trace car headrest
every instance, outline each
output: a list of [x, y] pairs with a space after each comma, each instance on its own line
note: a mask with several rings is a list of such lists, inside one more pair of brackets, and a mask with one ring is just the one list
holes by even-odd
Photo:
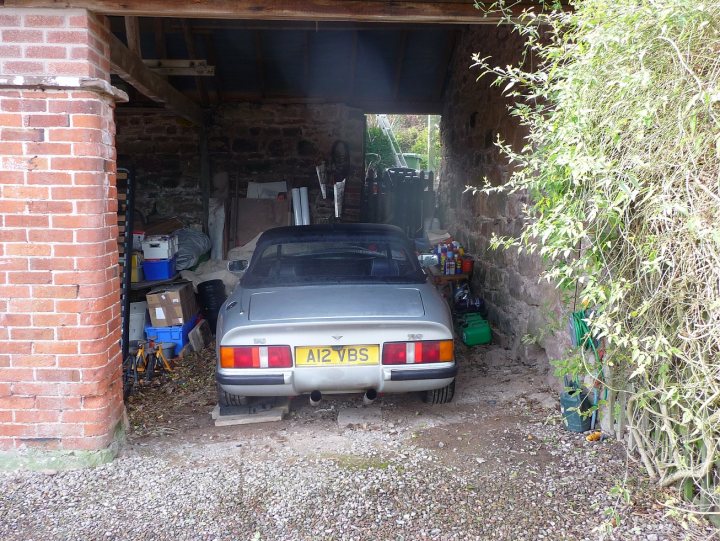
[[370, 273], [371, 276], [399, 276], [399, 268], [396, 261], [386, 258], [373, 258]]

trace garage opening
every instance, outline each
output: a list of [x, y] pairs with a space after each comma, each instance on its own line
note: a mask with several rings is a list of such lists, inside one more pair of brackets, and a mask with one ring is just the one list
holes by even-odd
[[[241, 251], [264, 229], [296, 219], [289, 210], [295, 189], [306, 202], [306, 216], [313, 223], [374, 221], [363, 215], [367, 115], [442, 115], [439, 131], [443, 159], [427, 188], [436, 193], [432, 216], [477, 258], [471, 284], [486, 301], [488, 316], [508, 350], [523, 356], [521, 336], [541, 327], [542, 315], [557, 297], [535, 285], [538, 261], [487, 250], [492, 234], [518, 228], [521, 197], [473, 196], [464, 189], [487, 178], [498, 183], [508, 170], [492, 143], [498, 137], [518, 143], [523, 132], [507, 114], [501, 94], [469, 69], [471, 53], [483, 50], [505, 65], [520, 56], [520, 38], [479, 15], [470, 4], [419, 2], [405, 7], [367, 2], [358, 13], [346, 13], [335, 4], [278, 14], [268, 8], [268, 20], [258, 20], [258, 12], [224, 4], [233, 13], [197, 12], [194, 6], [163, 8], [123, 4], [125, 11], [99, 0], [94, 13], [81, 8], [45, 9], [30, 13], [23, 7], [5, 9], [3, 39], [24, 62], [3, 61], [3, 70], [22, 77], [5, 78], [3, 96], [12, 126], [2, 131], [10, 158], [3, 159], [18, 187], [2, 191], [12, 201], [3, 224], [13, 229], [7, 250], [17, 267], [8, 310], [19, 315], [7, 332], [14, 349], [9, 356], [25, 370], [12, 373], [21, 382], [2, 388], [23, 397], [7, 410], [14, 420], [14, 410], [45, 403], [44, 424], [17, 421], [2, 445], [99, 449], [111, 443], [121, 422], [119, 329], [123, 320], [124, 347], [129, 348], [131, 329], [144, 339], [146, 327], [170, 333], [164, 341], [185, 348], [202, 301], [166, 284], [204, 262], [249, 255]], [[205, 237], [200, 251], [191, 250], [187, 268], [179, 268], [174, 232]], [[321, 164], [330, 183], [345, 183], [339, 207], [331, 194], [322, 195]], [[122, 311], [118, 302], [117, 247], [124, 262]], [[60, 247], [27, 248], [28, 240], [51, 237]], [[424, 212], [404, 230], [413, 240], [428, 214]], [[76, 411], [83, 422], [66, 437], [63, 429]], [[208, 292], [208, 303], [217, 309], [224, 284]], [[153, 286], [167, 286], [167, 297], [147, 298]], [[544, 354], [554, 344], [545, 336], [535, 342]], [[26, 207], [27, 197], [53, 202]], [[146, 302], [135, 317], [132, 302]], [[143, 241], [150, 241], [145, 262]], [[54, 39], [55, 48], [39, 47]], [[38, 320], [48, 327], [33, 329]]]
[[[201, 107], [203, 118], [200, 126], [181, 108], [167, 108], [126, 82], [120, 73], [112, 81], [129, 93], [130, 101], [116, 110], [118, 166], [126, 169], [134, 185], [132, 228], [138, 237], [168, 235], [182, 228], [207, 234], [209, 246], [191, 265], [168, 268], [160, 280], [184, 277], [201, 284], [203, 268], [222, 275], [223, 269], [202, 262], [203, 257], [213, 260], [248, 259], [259, 233], [271, 227], [295, 223], [371, 222], [398, 225], [421, 251], [429, 252], [449, 239], [454, 272], [461, 272], [460, 249], [477, 264], [471, 277], [471, 302], [485, 302], [485, 314], [497, 328], [499, 340], [518, 357], [546, 361], [556, 343], [545, 335], [528, 347], [520, 338], [544, 327], [542, 302], [555, 302], [557, 295], [536, 285], [537, 262], [518, 261], [489, 249], [489, 238], [520, 226], [520, 200], [471, 195], [465, 187], [502, 179], [507, 167], [494, 144], [498, 137], [521, 140], [522, 132], [507, 115], [505, 100], [470, 68], [472, 53], [482, 49], [509, 63], [520, 54], [520, 40], [493, 26], [152, 18], [109, 17], [112, 32], [142, 59], [145, 66], [168, 81], [184, 98]], [[137, 278], [130, 286], [129, 301], [141, 303], [157, 281]], [[127, 343], [148, 334], [136, 325]], [[305, 205], [307, 218], [290, 210]], [[144, 325], [156, 329], [158, 321], [151, 317]], [[339, 203], [333, 186], [343, 184]], [[192, 327], [191, 314], [179, 321]], [[176, 343], [178, 352], [187, 344], [184, 338]], [[224, 285], [228, 294], [233, 282], [229, 277]], [[430, 241], [426, 232], [438, 232]]]

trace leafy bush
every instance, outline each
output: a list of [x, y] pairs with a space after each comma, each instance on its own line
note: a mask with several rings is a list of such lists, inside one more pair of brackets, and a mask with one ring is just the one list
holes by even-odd
[[652, 2], [637, 0], [590, 0], [574, 2], [574, 11], [546, 9], [505, 20], [528, 39], [525, 65], [496, 67], [478, 54], [474, 60], [516, 102], [511, 111], [527, 129], [527, 144], [521, 151], [498, 142], [516, 168], [505, 186], [484, 190], [529, 191], [532, 201], [526, 209], [527, 226], [519, 238], [496, 238], [493, 244], [542, 254], [548, 264], [545, 277], [565, 288], [576, 288], [582, 305], [595, 308], [587, 322], [594, 335], [604, 338], [606, 383], [621, 407], [617, 408], [619, 427], [626, 425], [629, 445], [640, 457], [651, 478], [680, 488], [706, 512], [720, 512], [720, 5], [719, 1], [671, 0]]
[[[402, 152], [419, 154], [421, 158], [420, 168], [427, 170], [439, 171], [441, 156], [441, 148], [439, 124], [440, 116], [432, 116], [433, 128], [431, 137], [432, 153], [432, 162], [428, 168], [427, 158], [428, 148], [428, 117], [424, 115], [390, 115], [395, 137]], [[374, 154], [380, 156], [380, 170], [396, 166], [390, 141], [376, 124], [375, 115], [368, 115], [368, 124], [365, 134], [365, 142], [366, 154]], [[374, 156], [368, 158], [374, 160]]]
[[[378, 126], [368, 126], [365, 135], [365, 146], [366, 156], [368, 160], [372, 160], [376, 165], [377, 171], [382, 171], [387, 168], [395, 167], [395, 162], [390, 141]], [[376, 161], [375, 156], [379, 156], [379, 162]]]

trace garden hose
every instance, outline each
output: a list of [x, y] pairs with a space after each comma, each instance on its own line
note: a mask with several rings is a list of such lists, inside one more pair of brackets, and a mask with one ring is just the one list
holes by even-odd
[[[586, 350], [592, 350], [599, 369], [595, 377], [596, 380], [604, 384], [603, 369], [600, 355], [597, 350], [598, 342], [591, 334], [589, 327], [586, 321], [587, 317], [586, 310], [578, 311], [572, 313], [570, 319], [570, 331], [572, 344], [577, 347], [580, 347]], [[597, 416], [598, 392], [597, 387], [594, 385], [593, 398], [595, 409], [592, 414], [591, 423], [591, 431], [595, 428]], [[607, 387], [605, 385], [605, 400], [607, 399], [608, 393]], [[579, 381], [576, 380], [577, 386], [580, 386]]]

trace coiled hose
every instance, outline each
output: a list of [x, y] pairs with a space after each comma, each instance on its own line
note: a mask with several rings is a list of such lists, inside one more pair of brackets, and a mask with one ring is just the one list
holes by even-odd
[[[570, 319], [570, 336], [573, 345], [593, 352], [599, 370], [594, 379], [604, 383], [602, 360], [598, 351], [599, 341], [592, 336], [587, 321], [588, 315], [586, 310], [578, 311], [572, 313]], [[597, 386], [593, 386], [593, 404], [595, 407], [592, 414], [591, 421], [591, 430], [595, 430], [597, 415], [598, 391]], [[607, 399], [608, 393], [607, 387], [605, 385], [605, 400]], [[579, 389], [580, 382], [576, 379], [576, 384]]]

